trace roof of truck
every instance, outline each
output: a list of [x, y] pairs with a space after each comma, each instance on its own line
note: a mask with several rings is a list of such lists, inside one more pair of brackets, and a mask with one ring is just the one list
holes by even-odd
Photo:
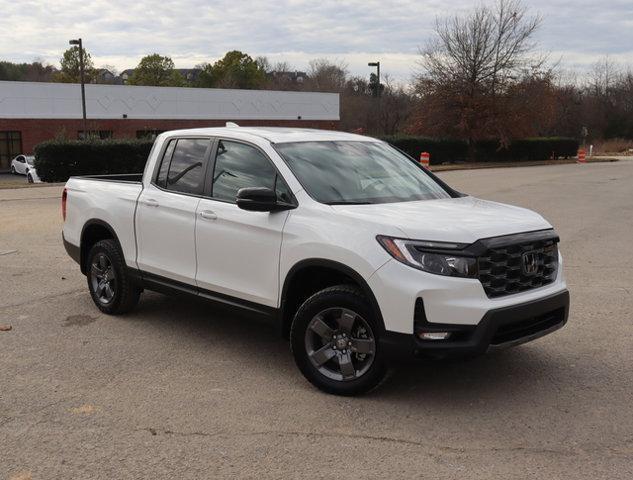
[[224, 136], [238, 138], [244, 138], [248, 136], [263, 138], [273, 143], [280, 143], [310, 141], [378, 141], [374, 138], [350, 133], [331, 130], [310, 129], [306, 128], [276, 127], [250, 127], [228, 126], [226, 127], [202, 128], [170, 131], [164, 133], [169, 136], [176, 135], [211, 135]]

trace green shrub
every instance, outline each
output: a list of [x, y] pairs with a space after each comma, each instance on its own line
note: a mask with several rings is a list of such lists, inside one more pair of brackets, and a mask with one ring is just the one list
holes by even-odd
[[35, 147], [35, 166], [39, 177], [45, 182], [64, 182], [71, 176], [84, 175], [142, 173], [153, 143], [154, 142], [142, 140], [101, 140], [93, 139], [84, 141], [60, 140], [54, 140], [41, 143]]
[[[575, 156], [579, 145], [578, 141], [572, 138], [556, 137], [540, 137], [514, 140], [505, 148], [501, 146], [499, 140], [485, 140], [477, 142], [475, 146], [475, 161], [482, 162], [528, 161], [562, 157], [566, 158]], [[467, 142], [463, 140], [445, 139], [438, 139], [410, 136], [386, 136], [381, 139], [404, 151], [417, 160], [422, 152], [429, 152], [431, 165], [436, 165], [448, 162], [452, 163], [469, 161]]]
[[540, 160], [563, 157], [567, 158], [575, 156], [579, 147], [579, 142], [573, 138], [557, 137], [540, 137], [536, 138], [529, 138], [513, 141], [507, 151], [505, 159], [528, 160]]
[[465, 141], [450, 139], [436, 139], [424, 137], [404, 136], [396, 136], [381, 137], [381, 139], [393, 145], [418, 160], [421, 153], [426, 152], [430, 153], [430, 161], [432, 165], [436, 165], [446, 162], [465, 161], [467, 157], [468, 147]]

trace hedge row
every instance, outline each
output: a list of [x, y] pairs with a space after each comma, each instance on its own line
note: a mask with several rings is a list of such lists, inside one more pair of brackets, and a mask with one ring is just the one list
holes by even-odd
[[[115, 174], [138, 173], [143, 171], [147, 159], [153, 142], [144, 140], [102, 140], [95, 139], [84, 141], [55, 140], [42, 143], [35, 147], [35, 164], [39, 177], [45, 182], [62, 182], [75, 175]], [[507, 148], [500, 148], [498, 141], [483, 141], [476, 144], [476, 161], [524, 161], [575, 156], [578, 149], [578, 140], [567, 138], [530, 138], [512, 142]], [[462, 162], [468, 161], [468, 145], [464, 140], [434, 139], [419, 137], [394, 136], [381, 138], [418, 159], [421, 152], [430, 152], [431, 164]]]
[[[482, 162], [522, 161], [543, 160], [562, 157], [566, 158], [575, 156], [579, 146], [578, 141], [572, 138], [556, 137], [544, 137], [540, 138], [530, 138], [512, 141], [508, 147], [502, 148], [499, 142], [494, 140], [480, 141], [475, 144], [475, 161]], [[445, 163], [466, 162], [470, 161], [467, 142], [462, 140], [444, 139], [435, 139], [422, 137], [402, 136], [390, 136], [381, 138], [417, 159], [422, 151], [430, 153], [430, 163], [435, 165]]]
[[95, 139], [84, 141], [54, 140], [41, 143], [35, 147], [35, 166], [39, 177], [45, 182], [65, 182], [70, 176], [83, 175], [139, 173], [143, 170], [153, 143], [152, 141], [138, 140], [99, 140]]

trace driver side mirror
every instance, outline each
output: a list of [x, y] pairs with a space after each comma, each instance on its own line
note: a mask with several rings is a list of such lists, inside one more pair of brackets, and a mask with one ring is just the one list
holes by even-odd
[[294, 205], [283, 202], [278, 202], [275, 191], [266, 187], [246, 187], [239, 190], [238, 189], [236, 201], [238, 207], [244, 210], [250, 211], [271, 212], [295, 208]]

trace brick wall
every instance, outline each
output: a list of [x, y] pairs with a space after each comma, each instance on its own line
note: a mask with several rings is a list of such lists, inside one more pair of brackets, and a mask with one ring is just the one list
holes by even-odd
[[[32, 154], [34, 146], [43, 141], [55, 138], [62, 135], [70, 139], [77, 139], [78, 131], [84, 130], [83, 120], [41, 119], [0, 119], [0, 131], [19, 131], [22, 135], [22, 153]], [[153, 120], [131, 119], [109, 119], [101, 120], [87, 119], [86, 124], [87, 130], [109, 130], [113, 132], [113, 138], [135, 138], [138, 130], [167, 130], [192, 128], [224, 126], [227, 120]], [[339, 121], [310, 121], [298, 120], [276, 121], [254, 120], [242, 120], [235, 123], [244, 126], [289, 126], [307, 128], [334, 129], [338, 128]]]

